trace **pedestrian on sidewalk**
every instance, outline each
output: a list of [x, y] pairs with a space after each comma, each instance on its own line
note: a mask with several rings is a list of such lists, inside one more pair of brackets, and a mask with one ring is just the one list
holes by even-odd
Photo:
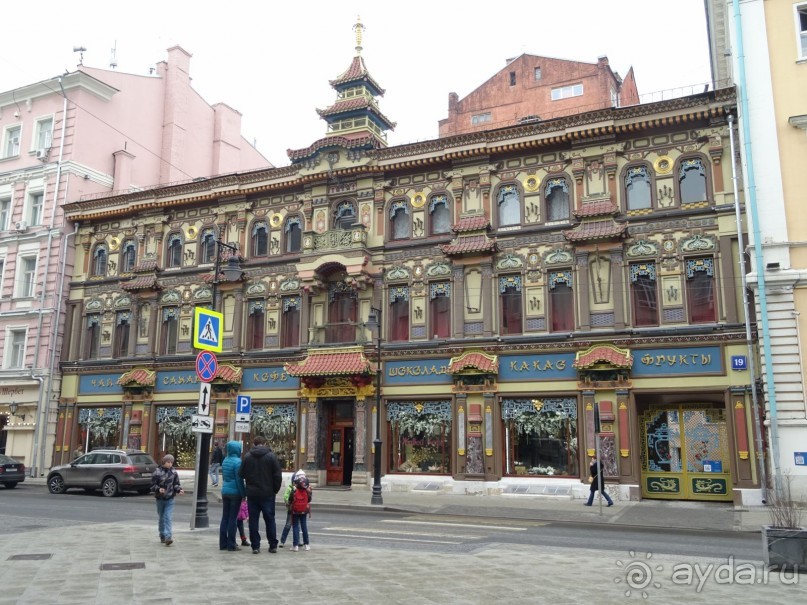
[[233, 440], [227, 443], [227, 455], [223, 462], [222, 473], [222, 516], [220, 524], [219, 550], [236, 551], [242, 550], [236, 544], [237, 517], [243, 500], [246, 496], [244, 481], [239, 475], [239, 471], [242, 464], [241, 456], [242, 446], [241, 442]]
[[[589, 482], [590, 484], [590, 494], [588, 500], [584, 505], [587, 506], [592, 506], [595, 493], [599, 489], [600, 477], [602, 469], [601, 464], [593, 455], [591, 459]], [[604, 478], [603, 480], [601, 494], [607, 502], [608, 507], [612, 506], [613, 502], [609, 495], [606, 493], [605, 489]]]
[[173, 543], [172, 530], [172, 518], [175, 496], [184, 494], [177, 471], [173, 468], [174, 456], [167, 453], [162, 459], [162, 465], [153, 472], [151, 483], [151, 491], [155, 496], [158, 515], [158, 530], [161, 542], [168, 547]]
[[73, 461], [84, 455], [84, 451], [82, 446], [80, 443], [77, 448], [73, 451], [72, 458]]
[[305, 471], [301, 469], [294, 473], [293, 473], [285, 490], [283, 498], [287, 513], [285, 524], [282, 531], [279, 545], [280, 549], [284, 547], [289, 533], [292, 527], [292, 522], [291, 499], [294, 489], [295, 482], [298, 476], [305, 476]]
[[216, 441], [210, 460], [209, 473], [211, 479], [214, 487], [218, 486], [219, 471], [220, 471], [224, 457], [224, 453], [221, 447], [220, 442]]
[[270, 553], [276, 553], [278, 543], [275, 516], [275, 498], [282, 485], [282, 471], [276, 455], [268, 446], [264, 437], [256, 436], [253, 440], [253, 446], [244, 458], [238, 475], [245, 480], [249, 517], [250, 540], [253, 554], [258, 554], [260, 550], [260, 518], [262, 514], [265, 523]]
[[293, 552], [298, 552], [300, 544], [300, 532], [302, 529], [302, 542], [305, 551], [310, 550], [308, 530], [307, 527], [307, 518], [310, 517], [310, 504], [312, 492], [309, 481], [304, 474], [298, 475], [294, 484], [294, 488], [291, 499], [291, 509], [293, 517], [292, 521], [293, 527]]
[[237, 517], [237, 527], [241, 541], [241, 546], [249, 547], [250, 544], [246, 537], [244, 525], [244, 520], [248, 520], [248, 506], [246, 498], [244, 498], [241, 503]]

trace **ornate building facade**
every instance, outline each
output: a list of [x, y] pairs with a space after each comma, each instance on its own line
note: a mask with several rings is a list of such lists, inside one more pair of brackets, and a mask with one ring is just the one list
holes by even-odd
[[[192, 346], [194, 308], [213, 304], [211, 284], [219, 241], [236, 248], [243, 278], [220, 284], [216, 308], [224, 311], [224, 347], [213, 389], [216, 440], [234, 436], [236, 393], [253, 396], [252, 432], [265, 434], [288, 470], [302, 466], [321, 484], [354, 485], [370, 482], [376, 423], [380, 424], [384, 488], [572, 494], [584, 490], [589, 458], [599, 442], [608, 477], [621, 497], [732, 500], [758, 488], [748, 374], [731, 369], [746, 353], [726, 111], [735, 101], [733, 88], [647, 105], [608, 108], [559, 119], [387, 148], [383, 132], [392, 127], [375, 100], [383, 91], [366, 69], [359, 44], [349, 70], [331, 82], [338, 99], [320, 114], [328, 124], [327, 136], [305, 149], [289, 151], [292, 165], [77, 202], [66, 207], [67, 217], [79, 224], [76, 270], [71, 283], [55, 459], [64, 460], [75, 445], [78, 426], [91, 421], [100, 442], [174, 453], [183, 467], [193, 466], [190, 420], [199, 393]], [[94, 261], [101, 256], [116, 259], [116, 271]], [[381, 317], [381, 340], [369, 320]]]

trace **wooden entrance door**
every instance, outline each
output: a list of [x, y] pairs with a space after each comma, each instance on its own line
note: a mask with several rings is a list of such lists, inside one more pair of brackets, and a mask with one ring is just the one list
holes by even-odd
[[352, 481], [352, 475], [354, 459], [354, 436], [353, 413], [353, 401], [333, 403], [331, 407], [327, 443], [328, 441], [328, 449], [326, 453], [326, 481], [328, 485], [350, 485]]

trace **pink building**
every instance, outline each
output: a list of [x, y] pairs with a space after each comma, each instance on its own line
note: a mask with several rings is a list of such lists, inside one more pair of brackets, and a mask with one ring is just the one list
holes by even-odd
[[154, 75], [138, 75], [80, 66], [75, 72], [0, 93], [0, 352], [0, 451], [24, 462], [34, 475], [41, 475], [50, 465], [60, 383], [58, 368], [64, 317], [65, 276], [72, 274], [73, 226], [65, 224], [61, 206], [82, 197], [132, 191], [161, 184], [272, 166], [241, 134], [241, 114], [224, 103], [209, 104], [192, 88], [189, 70], [191, 55], [178, 46], [168, 49], [168, 60], [158, 63]]

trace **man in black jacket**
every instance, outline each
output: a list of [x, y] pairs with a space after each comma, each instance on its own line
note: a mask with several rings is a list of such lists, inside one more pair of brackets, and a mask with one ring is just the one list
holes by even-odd
[[270, 553], [276, 553], [278, 543], [275, 518], [275, 500], [282, 483], [282, 470], [275, 454], [268, 446], [264, 437], [256, 436], [253, 440], [253, 446], [244, 458], [239, 471], [239, 476], [245, 480], [249, 517], [250, 540], [253, 554], [258, 554], [260, 550], [260, 533], [259, 522], [262, 513], [265, 522]]

